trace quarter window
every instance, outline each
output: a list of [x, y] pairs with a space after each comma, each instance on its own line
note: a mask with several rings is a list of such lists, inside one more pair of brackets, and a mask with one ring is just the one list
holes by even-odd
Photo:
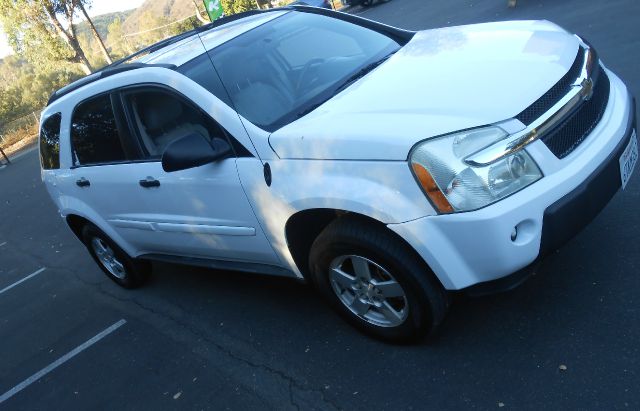
[[72, 117], [71, 135], [74, 165], [89, 165], [121, 162], [127, 160], [114, 114], [112, 103], [109, 95], [105, 94], [86, 101], [77, 106]]
[[61, 113], [55, 113], [47, 118], [42, 124], [40, 131], [40, 154], [41, 164], [43, 169], [59, 169], [60, 165], [59, 156], [59, 144], [61, 120]]

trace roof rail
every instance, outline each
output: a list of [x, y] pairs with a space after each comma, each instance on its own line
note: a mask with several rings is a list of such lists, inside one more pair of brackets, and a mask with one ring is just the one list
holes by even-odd
[[261, 10], [251, 10], [226, 17], [222, 17], [212, 22], [168, 38], [162, 40], [156, 43], [150, 45], [109, 65], [104, 67], [103, 69], [109, 68], [117, 66], [142, 55], [149, 54], [194, 35], [248, 16], [264, 13], [276, 10], [277, 9], [269, 9]]
[[47, 106], [56, 100], [69, 93], [95, 81], [118, 73], [145, 67], [160, 67], [173, 69], [177, 66], [170, 64], [148, 64], [136, 62], [126, 63], [135, 58], [145, 54], [149, 54], [194, 35], [228, 23], [247, 17], [254, 15], [277, 11], [288, 10], [295, 10], [315, 12], [322, 14], [320, 10], [316, 11], [314, 7], [299, 5], [293, 5], [269, 9], [263, 9], [251, 10], [226, 17], [222, 17], [212, 22], [182, 33], [157, 42], [112, 63], [89, 75], [67, 85], [54, 92], [48, 101]]
[[108, 66], [103, 69], [73, 82], [52, 93], [48, 101], [47, 106], [61, 97], [86, 85], [96, 81], [122, 72], [149, 67], [159, 67], [171, 69], [175, 69], [177, 66], [170, 64], [156, 64], [134, 63], [124, 64], [112, 67]]

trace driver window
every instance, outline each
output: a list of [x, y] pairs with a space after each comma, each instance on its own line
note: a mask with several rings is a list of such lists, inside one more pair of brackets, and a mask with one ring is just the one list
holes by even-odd
[[129, 120], [137, 134], [146, 158], [151, 159], [160, 159], [166, 147], [173, 141], [193, 133], [197, 133], [209, 140], [215, 137], [226, 138], [219, 125], [203, 112], [181, 98], [163, 90], [145, 89], [144, 90], [128, 91], [123, 95], [128, 114]]

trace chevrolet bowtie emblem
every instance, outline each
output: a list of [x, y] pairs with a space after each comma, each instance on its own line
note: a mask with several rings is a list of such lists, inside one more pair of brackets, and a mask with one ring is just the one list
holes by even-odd
[[587, 78], [582, 81], [580, 94], [581, 94], [583, 100], [586, 101], [590, 100], [593, 94], [594, 83], [592, 78]]

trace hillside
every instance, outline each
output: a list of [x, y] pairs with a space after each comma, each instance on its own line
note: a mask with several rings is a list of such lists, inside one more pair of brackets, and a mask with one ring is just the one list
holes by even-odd
[[[199, 26], [201, 22], [195, 17], [195, 9], [193, 0], [147, 0], [137, 9], [94, 16], [92, 20], [100, 36], [106, 45], [111, 59], [117, 60], [159, 40]], [[81, 76], [82, 72], [78, 66], [67, 62], [49, 62], [41, 66], [36, 65], [19, 55], [11, 55], [0, 59], [0, 126], [5, 126], [20, 116], [39, 110], [46, 102], [52, 91], [65, 85]], [[92, 34], [87, 22], [79, 22], [75, 27], [78, 41], [93, 70], [104, 67], [107, 63], [98, 43]], [[202, 0], [195, 0], [199, 5]]]
[[[134, 13], [135, 9], [131, 9], [126, 11], [103, 14], [92, 18], [93, 23], [101, 37], [106, 38], [108, 31], [108, 25], [112, 23], [115, 19], [119, 19], [122, 21], [126, 20]], [[91, 34], [88, 23], [83, 21], [75, 25], [77, 34], [80, 35], [84, 35], [90, 38]]]
[[155, 17], [161, 17], [165, 19], [169, 22], [173, 22], [195, 14], [194, 3], [190, 0], [146, 0], [141, 6], [134, 10], [124, 22], [123, 28], [126, 33], [133, 33], [139, 31], [140, 24], [144, 14], [148, 13]]
[[[108, 25], [117, 19], [123, 22], [123, 29], [125, 33], [133, 33], [139, 31], [144, 14], [148, 13], [154, 17], [162, 19], [162, 21], [173, 22], [194, 15], [195, 11], [193, 2], [190, 0], [146, 0], [139, 8], [125, 11], [104, 14], [91, 18], [94, 24], [101, 37], [106, 38], [108, 33]], [[88, 24], [85, 22], [81, 22], [75, 25], [78, 35], [91, 36]]]

